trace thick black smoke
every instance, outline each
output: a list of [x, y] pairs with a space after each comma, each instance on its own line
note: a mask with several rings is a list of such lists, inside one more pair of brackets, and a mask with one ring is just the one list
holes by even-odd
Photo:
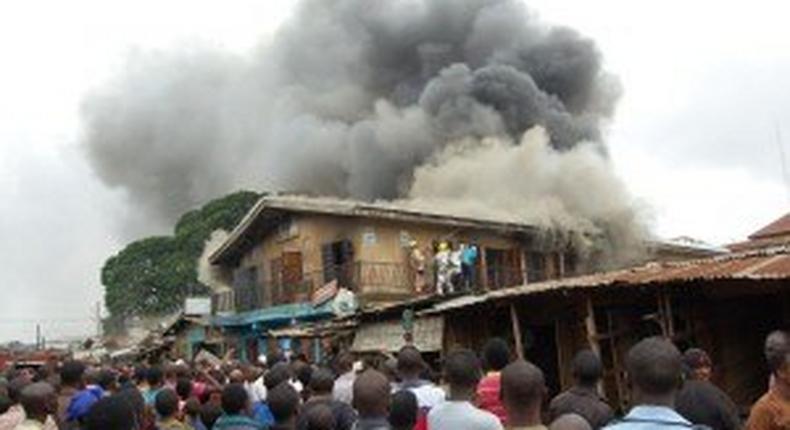
[[123, 188], [137, 207], [165, 220], [211, 197], [239, 188], [284, 189], [369, 199], [407, 197], [415, 170], [437, 156], [449, 142], [465, 138], [504, 137], [518, 143], [523, 132], [539, 124], [548, 131], [551, 146], [565, 152], [583, 141], [601, 142], [601, 124], [611, 115], [618, 92], [616, 82], [601, 69], [601, 57], [592, 41], [567, 28], [549, 26], [536, 20], [519, 0], [305, 0], [268, 45], [245, 57], [210, 50], [149, 53], [131, 58], [124, 74], [88, 97], [84, 104], [85, 146], [95, 171], [107, 184]]

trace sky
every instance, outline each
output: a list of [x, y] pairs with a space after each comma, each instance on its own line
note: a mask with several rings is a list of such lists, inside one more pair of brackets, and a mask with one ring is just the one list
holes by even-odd
[[[125, 195], [102, 184], [93, 174], [80, 150], [80, 103], [85, 95], [114, 76], [128, 54], [137, 50], [173, 49], [194, 43], [209, 44], [241, 53], [249, 52], [269, 37], [290, 14], [294, 0], [226, 1], [151, 0], [121, 1], [75, 0], [67, 1], [7, 1], [0, 4], [0, 159], [0, 283], [6, 298], [0, 301], [0, 340], [33, 339], [37, 322], [49, 339], [95, 332], [95, 305], [103, 297], [98, 274], [103, 261], [122, 247]], [[781, 153], [790, 151], [790, 32], [782, 21], [790, 6], [776, 1], [694, 1], [636, 2], [625, 0], [531, 0], [527, 5], [545, 21], [572, 26], [595, 40], [603, 54], [607, 70], [619, 76], [624, 92], [606, 136], [615, 169], [635, 198], [657, 235], [667, 238], [684, 235], [719, 244], [737, 241], [789, 210], [790, 192], [783, 176]]]

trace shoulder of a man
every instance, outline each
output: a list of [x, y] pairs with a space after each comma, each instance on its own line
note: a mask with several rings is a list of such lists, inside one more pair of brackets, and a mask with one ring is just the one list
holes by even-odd
[[761, 430], [773, 428], [776, 420], [777, 409], [772, 398], [772, 394], [770, 391], [765, 394], [752, 406], [746, 426], [746, 430]]

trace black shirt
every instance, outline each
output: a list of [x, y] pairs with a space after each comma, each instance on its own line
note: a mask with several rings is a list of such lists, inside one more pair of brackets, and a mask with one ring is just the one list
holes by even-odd
[[611, 421], [614, 416], [611, 408], [595, 389], [576, 386], [560, 394], [553, 399], [550, 404], [550, 418], [552, 421], [565, 414], [574, 413], [579, 415], [586, 419], [593, 429], [598, 429], [603, 427]]
[[708, 381], [691, 380], [686, 382], [676, 398], [676, 411], [693, 424], [706, 425], [715, 430], [733, 430], [740, 429], [741, 425], [735, 404], [723, 391]]
[[308, 411], [312, 408], [319, 405], [325, 405], [330, 408], [334, 417], [336, 423], [335, 430], [351, 430], [357, 419], [357, 414], [351, 406], [345, 403], [327, 397], [311, 398], [304, 404], [297, 420], [296, 430], [307, 430], [307, 419]]

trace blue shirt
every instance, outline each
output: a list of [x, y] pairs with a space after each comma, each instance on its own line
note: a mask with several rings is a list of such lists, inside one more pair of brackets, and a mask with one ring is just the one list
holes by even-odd
[[475, 262], [478, 256], [478, 251], [476, 246], [469, 246], [465, 248], [461, 255], [462, 263], [466, 265], [474, 265]]
[[611, 430], [651, 430], [656, 428], [677, 429], [688, 429], [694, 427], [692, 424], [672, 409], [664, 406], [640, 405], [635, 407], [622, 419], [614, 422], [605, 428]]
[[262, 424], [267, 427], [271, 426], [276, 422], [267, 403], [263, 402], [255, 402], [253, 405], [253, 418], [258, 422]]

